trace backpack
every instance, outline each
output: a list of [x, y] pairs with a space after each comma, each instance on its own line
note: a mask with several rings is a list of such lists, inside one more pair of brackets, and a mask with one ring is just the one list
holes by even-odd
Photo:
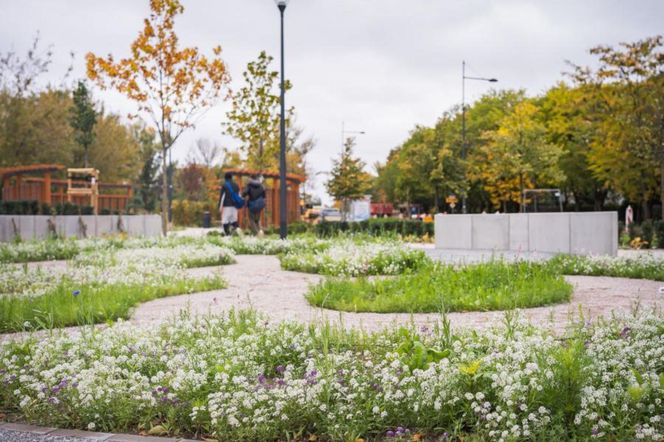
[[227, 195], [230, 195], [234, 205], [237, 209], [239, 209], [243, 208], [245, 204], [245, 200], [237, 193], [234, 191], [232, 187], [228, 181], [225, 182], [225, 187]]
[[263, 209], [265, 208], [265, 199], [264, 197], [260, 197], [254, 200], [249, 200], [248, 204], [248, 208], [250, 212], [255, 213], [259, 212]]

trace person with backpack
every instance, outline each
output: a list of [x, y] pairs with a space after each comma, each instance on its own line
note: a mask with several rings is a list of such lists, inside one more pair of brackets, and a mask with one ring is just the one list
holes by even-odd
[[244, 200], [239, 194], [239, 188], [238, 184], [234, 182], [232, 173], [227, 172], [224, 178], [224, 182], [221, 187], [220, 195], [218, 204], [220, 213], [220, 217], [223, 228], [226, 235], [230, 235], [237, 230], [239, 226], [238, 221], [238, 209], [244, 208]]
[[266, 203], [266, 194], [265, 189], [258, 176], [254, 174], [250, 178], [245, 190], [242, 195], [247, 198], [247, 205], [249, 217], [250, 227], [253, 234], [258, 235], [261, 230], [260, 225], [260, 220], [262, 211], [265, 207]]

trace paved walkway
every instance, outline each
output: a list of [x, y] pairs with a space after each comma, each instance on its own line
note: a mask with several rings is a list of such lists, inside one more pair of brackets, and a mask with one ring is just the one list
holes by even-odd
[[[315, 284], [321, 280], [321, 276], [280, 270], [278, 258], [271, 256], [242, 256], [237, 257], [237, 264], [222, 267], [221, 271], [230, 284], [227, 289], [159, 299], [140, 305], [133, 314], [132, 321], [138, 324], [155, 323], [186, 308], [196, 314], [217, 313], [236, 308], [252, 308], [277, 321], [288, 320], [319, 323], [324, 322], [368, 330], [377, 330], [396, 324], [430, 325], [440, 320], [440, 314], [406, 314], [348, 313], [316, 308], [309, 305], [304, 296], [310, 284]], [[539, 325], [562, 331], [571, 319], [578, 319], [581, 306], [586, 320], [617, 311], [630, 311], [638, 303], [643, 307], [664, 306], [664, 295], [658, 292], [663, 283], [652, 281], [602, 277], [568, 276], [567, 280], [575, 287], [571, 303], [522, 310], [526, 317]], [[452, 326], [480, 329], [502, 322], [504, 312], [459, 312], [447, 314]], [[195, 273], [202, 274], [219, 271], [218, 267], [195, 269]]]

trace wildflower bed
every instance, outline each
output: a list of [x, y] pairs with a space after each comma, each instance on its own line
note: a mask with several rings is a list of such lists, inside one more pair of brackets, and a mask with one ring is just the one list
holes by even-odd
[[401, 241], [358, 238], [345, 238], [329, 241], [325, 245], [314, 248], [304, 248], [293, 250], [279, 256], [282, 268], [288, 270], [337, 276], [384, 275], [397, 275], [411, 269], [416, 269], [429, 261], [424, 252], [409, 248]]
[[508, 263], [497, 260], [486, 263], [458, 266], [429, 263], [412, 272], [407, 272], [396, 278], [373, 279], [361, 278], [356, 280], [340, 279], [329, 279], [310, 289], [307, 298], [311, 304], [330, 309], [355, 312], [399, 312], [422, 313], [456, 311], [506, 310], [516, 308], [527, 308], [569, 301], [573, 289], [560, 273], [553, 271], [549, 265], [525, 262]]
[[[224, 288], [226, 282], [218, 275], [195, 278], [189, 276], [184, 269], [191, 267], [219, 265], [234, 262], [234, 254], [229, 250], [206, 243], [155, 243], [168, 247], [136, 248], [120, 248], [99, 242], [78, 255], [65, 267], [40, 267], [32, 270], [28, 265], [10, 264], [0, 266], [0, 331], [12, 331], [37, 328], [47, 328], [103, 322], [127, 317], [132, 307], [139, 303], [161, 297]], [[134, 244], [149, 245], [149, 241]], [[134, 246], [130, 243], [122, 246]]]
[[504, 328], [478, 333], [453, 334], [445, 321], [434, 330], [400, 329], [373, 334], [287, 323], [273, 324], [250, 312], [232, 312], [225, 316], [192, 319], [183, 316], [160, 326], [138, 329], [121, 323], [103, 330], [90, 330], [73, 337], [62, 334], [0, 345], [0, 413], [36, 424], [104, 431], [130, 431], [232, 440], [353, 440], [357, 438], [403, 440], [476, 440], [660, 440], [664, 432], [662, 421], [664, 392], [664, 316], [659, 312], [642, 312], [637, 316], [616, 317], [587, 328], [580, 324], [560, 339], [506, 315]]
[[653, 254], [646, 253], [633, 257], [588, 256], [559, 255], [551, 259], [550, 263], [564, 274], [578, 275], [622, 277], [664, 281], [664, 259], [660, 258]]

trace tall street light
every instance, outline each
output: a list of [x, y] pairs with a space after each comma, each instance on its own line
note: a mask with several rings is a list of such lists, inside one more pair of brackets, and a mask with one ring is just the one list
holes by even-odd
[[365, 131], [350, 131], [345, 129], [345, 123], [346, 122], [342, 121], [342, 127], [341, 131], [342, 139], [342, 151], [345, 145], [345, 135], [348, 134], [355, 134], [362, 135], [366, 133]]
[[285, 91], [284, 68], [284, 13], [289, 0], [274, 0], [280, 12], [281, 34], [281, 75], [280, 86], [281, 90], [280, 103], [281, 108], [280, 125], [280, 239], [287, 239], [287, 192], [286, 169], [286, 149], [285, 116]]
[[[490, 78], [466, 76], [465, 73], [465, 61], [462, 61], [462, 153], [462, 159], [465, 160], [467, 153], [466, 134], [465, 103], [465, 80], [471, 80], [484, 81], [494, 83], [499, 81], [495, 78]], [[467, 214], [467, 190], [465, 189], [462, 196], [462, 213]], [[464, 164], [464, 179], [466, 174], [466, 169]]]

